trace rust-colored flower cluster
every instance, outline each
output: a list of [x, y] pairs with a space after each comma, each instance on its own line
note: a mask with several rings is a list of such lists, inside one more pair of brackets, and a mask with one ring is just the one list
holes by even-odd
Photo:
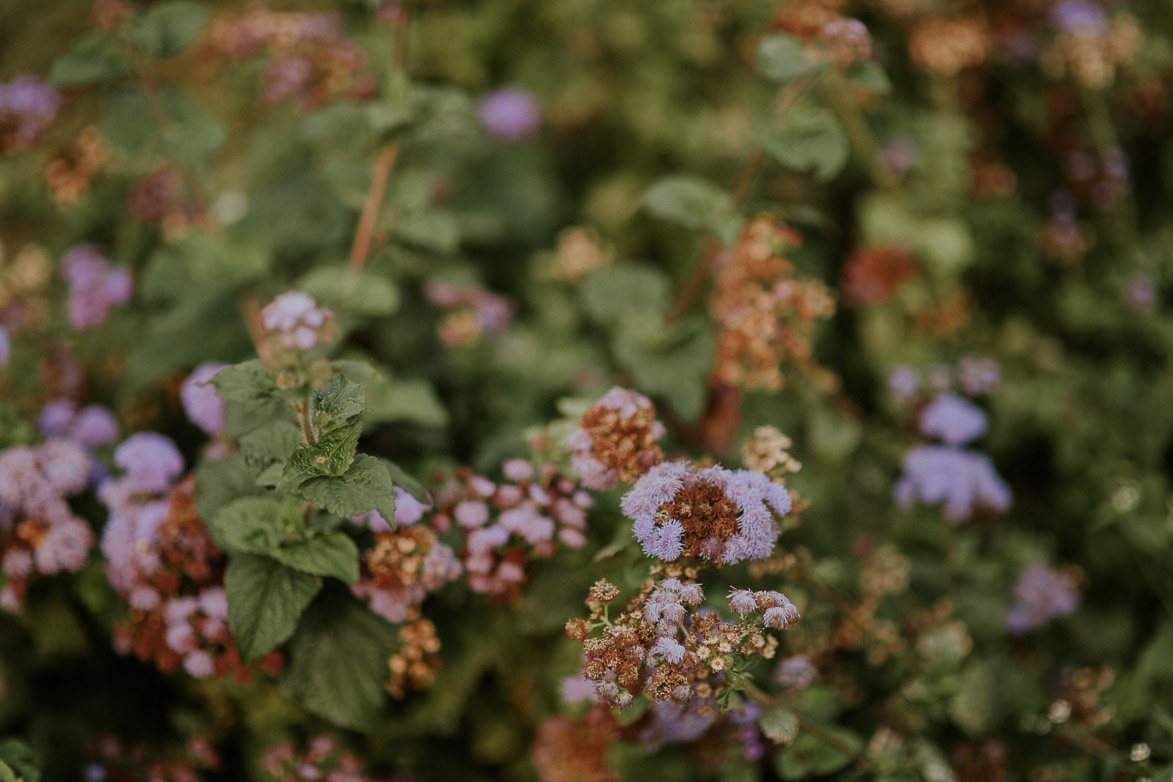
[[789, 362], [804, 372], [823, 379], [825, 371], [814, 361], [810, 335], [817, 321], [830, 317], [834, 310], [834, 298], [830, 290], [818, 280], [799, 278], [793, 265], [782, 254], [802, 241], [796, 233], [769, 216], [759, 216], [746, 227], [737, 246], [717, 258], [710, 307], [719, 327], [716, 364], [713, 371], [714, 378], [725, 385], [772, 391], [782, 387], [784, 380], [781, 364]]
[[980, 65], [985, 62], [992, 48], [990, 33], [985, 20], [980, 17], [973, 16], [949, 19], [929, 18], [917, 23], [909, 33], [909, 53], [913, 63], [919, 68], [941, 76], [952, 77], [967, 67]]
[[765, 474], [772, 479], [779, 478], [787, 474], [801, 471], [802, 464], [790, 455], [789, 450], [793, 444], [791, 439], [775, 427], [769, 425], [756, 427], [751, 438], [744, 443], [741, 450], [742, 460], [747, 469]]
[[1143, 34], [1135, 18], [1126, 13], [1117, 13], [1110, 21], [1105, 17], [1101, 19], [1059, 20], [1060, 32], [1041, 53], [1040, 63], [1045, 74], [1052, 79], [1070, 78], [1075, 84], [1086, 89], [1101, 89], [1111, 86], [1116, 79], [1118, 71], [1130, 65], [1143, 39]]
[[129, 195], [128, 202], [131, 214], [138, 220], [147, 223], [158, 224], [167, 236], [177, 236], [190, 227], [198, 225], [204, 220], [204, 212], [184, 191], [184, 186], [176, 172], [169, 167], [165, 166], [157, 169], [140, 181]]
[[433, 280], [426, 285], [425, 294], [429, 301], [446, 312], [438, 327], [438, 335], [445, 348], [468, 347], [476, 344], [485, 336], [499, 336], [504, 333], [514, 315], [515, 306], [509, 299], [480, 287], [460, 287], [443, 281]]
[[589, 226], [571, 226], [560, 232], [558, 236], [555, 251], [542, 258], [546, 272], [556, 279], [575, 284], [592, 271], [611, 264], [614, 254], [614, 248], [603, 239], [595, 229]]
[[390, 675], [386, 690], [395, 698], [404, 698], [408, 689], [423, 689], [429, 687], [434, 681], [436, 673], [442, 664], [439, 656], [440, 642], [436, 634], [434, 624], [427, 619], [418, 617], [399, 629], [398, 638], [402, 647], [388, 659]]
[[898, 286], [918, 273], [919, 267], [913, 255], [905, 248], [898, 246], [858, 248], [847, 257], [842, 270], [841, 288], [845, 305], [852, 307], [880, 304], [887, 300]]
[[227, 603], [223, 588], [225, 561], [223, 553], [210, 539], [196, 510], [194, 476], [189, 475], [168, 492], [166, 516], [158, 528], [152, 558], [158, 561], [152, 571], [136, 571], [134, 583], [128, 585], [127, 597], [130, 608], [130, 621], [115, 626], [114, 646], [122, 653], [131, 653], [145, 662], [153, 662], [163, 673], [172, 673], [182, 665], [192, 676], [225, 678], [231, 676], [241, 683], [248, 683], [257, 664], [270, 674], [279, 673], [284, 664], [281, 652], [271, 652], [255, 665], [244, 666], [227, 621]]
[[602, 706], [593, 707], [584, 717], [549, 716], [541, 723], [531, 750], [531, 758], [543, 782], [607, 782], [616, 778], [606, 761], [608, 748], [619, 739], [618, 727], [610, 710]]
[[607, 581], [596, 582], [586, 602], [590, 612], [587, 620], [571, 619], [566, 626], [567, 637], [584, 644], [583, 678], [595, 684], [595, 700], [621, 708], [629, 705], [635, 695], [642, 693], [655, 702], [688, 705], [701, 700], [703, 709], [711, 709], [711, 699], [730, 683], [730, 673], [750, 657], [773, 658], [778, 641], [764, 631], [767, 625], [782, 628], [798, 620], [798, 613], [786, 598], [774, 592], [750, 593], [754, 607], [742, 607], [740, 623], [723, 621], [715, 611], [695, 611], [705, 598], [701, 585], [695, 582], [696, 569], [668, 566], [664, 571], [666, 577], [658, 581], [648, 580], [614, 620], [609, 616], [611, 605], [620, 592]]
[[247, 59], [266, 54], [272, 59], [263, 76], [263, 102], [272, 105], [293, 97], [304, 110], [341, 98], [367, 100], [375, 94], [375, 82], [364, 52], [359, 46], [344, 36], [341, 15], [332, 13], [300, 13], [257, 10], [238, 14], [221, 14], [212, 24], [208, 36], [208, 47], [212, 53], [232, 60]]
[[350, 588], [355, 595], [366, 600], [371, 610], [393, 623], [401, 623], [418, 618], [420, 605], [428, 594], [437, 590], [460, 575], [461, 565], [452, 549], [439, 541], [434, 530], [420, 524], [405, 524], [375, 534], [373, 546], [363, 553], [361, 579]]
[[613, 387], [581, 416], [578, 429], [571, 433], [568, 440], [573, 466], [587, 489], [606, 490], [620, 483], [632, 484], [651, 467], [663, 461], [663, 454], [656, 441], [664, 436], [666, 431], [662, 423], [657, 419], [654, 404], [646, 397], [630, 390]]
[[46, 164], [44, 171], [44, 179], [51, 196], [58, 206], [69, 206], [78, 202], [86, 194], [93, 179], [110, 160], [110, 154], [96, 127], [91, 125], [84, 128], [71, 145], [51, 158]]

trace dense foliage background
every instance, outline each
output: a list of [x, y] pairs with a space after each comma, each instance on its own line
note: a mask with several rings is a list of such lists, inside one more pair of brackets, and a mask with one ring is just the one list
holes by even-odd
[[[0, 5], [0, 732], [0, 780], [596, 779], [1170, 780], [1173, 776], [1173, 317], [1170, 313], [1173, 16], [1160, 0], [782, 0], [778, 2], [565, 0], [272, 2], [60, 0]], [[697, 533], [685, 502], [762, 518], [773, 550], [734, 555], [729, 531]], [[648, 667], [627, 677], [592, 641], [623, 628]], [[725, 648], [702, 635], [741, 634]], [[688, 680], [658, 681], [681, 664]]]

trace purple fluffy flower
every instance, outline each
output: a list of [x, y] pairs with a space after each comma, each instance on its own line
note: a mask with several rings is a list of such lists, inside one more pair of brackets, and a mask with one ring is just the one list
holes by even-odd
[[262, 325], [265, 331], [275, 336], [281, 347], [289, 350], [308, 351], [316, 345], [327, 342], [333, 337], [334, 315], [328, 308], [320, 307], [309, 294], [299, 291], [291, 291], [279, 295], [261, 310]]
[[1014, 634], [1021, 634], [1045, 625], [1053, 619], [1072, 614], [1078, 606], [1079, 596], [1070, 579], [1066, 574], [1037, 563], [1029, 566], [1020, 573], [1014, 586], [1014, 602], [1006, 616], [1006, 625]]
[[502, 141], [517, 141], [533, 134], [539, 127], [541, 120], [541, 110], [535, 98], [526, 90], [515, 87], [506, 87], [489, 94], [480, 102], [479, 115], [483, 125], [488, 133], [495, 138]]
[[84, 244], [72, 247], [62, 258], [60, 265], [61, 276], [66, 280], [69, 290], [67, 305], [68, 318], [71, 326], [78, 331], [94, 328], [105, 323], [113, 306], [127, 304], [133, 293], [133, 281], [127, 268], [120, 266], [112, 266], [106, 258], [101, 255], [93, 245]]
[[743, 619], [750, 614], [757, 610], [757, 605], [752, 592], [744, 589], [738, 590], [734, 589], [728, 594], [728, 602], [731, 610]]
[[915, 398], [921, 387], [921, 379], [919, 374], [912, 368], [906, 365], [895, 365], [890, 371], [888, 378], [888, 386], [890, 394], [897, 402], [905, 403]]
[[26, 73], [5, 84], [0, 84], [0, 126], [13, 124], [20, 142], [26, 144], [32, 143], [38, 136], [56, 117], [61, 107], [62, 99], [61, 93], [35, 76]]
[[923, 409], [920, 415], [919, 422], [921, 432], [927, 436], [936, 437], [950, 445], [962, 445], [980, 436], [985, 432], [987, 424], [986, 416], [981, 409], [959, 396], [949, 393], [940, 396]]
[[226, 365], [221, 363], [206, 363], [197, 367], [184, 381], [180, 390], [180, 398], [188, 418], [210, 436], [216, 437], [222, 433], [224, 428], [224, 404], [211, 381], [214, 376]]
[[960, 360], [958, 367], [958, 382], [963, 392], [971, 396], [991, 393], [996, 390], [1000, 382], [1000, 367], [994, 359], [968, 354]]
[[115, 464], [126, 471], [125, 481], [134, 490], [147, 493], [161, 493], [167, 490], [175, 479], [183, 472], [184, 465], [182, 456], [172, 440], [155, 432], [140, 432], [130, 437], [118, 446], [114, 455]]
[[925, 445], [913, 449], [905, 457], [903, 474], [895, 489], [896, 500], [902, 507], [908, 507], [917, 501], [927, 504], [943, 503], [945, 515], [953, 524], [968, 520], [978, 506], [1001, 512], [1009, 507], [1011, 499], [1009, 488], [995, 471], [988, 458], [981, 454], [952, 447]]
[[1061, 0], [1051, 8], [1051, 20], [1063, 33], [1074, 34], [1097, 35], [1105, 33], [1108, 28], [1108, 19], [1102, 8], [1088, 0]]
[[804, 655], [795, 655], [782, 660], [776, 670], [774, 681], [790, 692], [796, 692], [807, 688], [814, 680], [817, 670], [808, 657]]

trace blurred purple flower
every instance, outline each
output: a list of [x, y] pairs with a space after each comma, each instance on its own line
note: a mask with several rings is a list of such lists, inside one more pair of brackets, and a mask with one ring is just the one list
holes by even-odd
[[946, 446], [924, 445], [913, 449], [904, 458], [904, 473], [894, 489], [896, 501], [903, 507], [909, 507], [917, 501], [927, 504], [943, 503], [946, 518], [956, 524], [967, 520], [978, 507], [986, 507], [996, 511], [1005, 511], [1010, 505], [1011, 497], [1009, 488], [995, 470], [987, 457], [981, 454]]
[[1157, 300], [1157, 292], [1155, 283], [1151, 276], [1144, 274], [1134, 274], [1128, 281], [1124, 293], [1124, 300], [1129, 307], [1137, 311], [1147, 311], [1152, 309]]
[[1062, 32], [1070, 34], [1082, 34], [1098, 35], [1108, 31], [1108, 19], [1103, 10], [1097, 5], [1089, 0], [1061, 0], [1051, 8], [1051, 20]]
[[487, 132], [496, 139], [503, 141], [516, 141], [532, 135], [539, 127], [541, 120], [540, 106], [530, 92], [518, 87], [506, 87], [491, 93], [481, 100], [479, 111], [479, 116]]
[[56, 118], [62, 103], [62, 97], [60, 92], [33, 75], [26, 74], [17, 77], [7, 84], [0, 84], [0, 124], [15, 123], [18, 136], [24, 144], [32, 143], [42, 130]]
[[1007, 628], [1014, 634], [1021, 634], [1044, 625], [1053, 619], [1071, 614], [1078, 606], [1079, 596], [1070, 579], [1066, 574], [1036, 562], [1024, 569], [1018, 577], [1014, 586], [1014, 601], [1005, 618]]
[[188, 418], [210, 436], [215, 437], [221, 434], [224, 428], [224, 403], [217, 393], [215, 387], [211, 382], [213, 377], [226, 365], [221, 363], [205, 363], [196, 368], [184, 381], [180, 390], [181, 401]]
[[128, 303], [133, 293], [133, 282], [128, 269], [122, 266], [114, 266], [90, 244], [72, 246], [61, 259], [60, 274], [66, 280], [69, 290], [67, 309], [70, 324], [75, 330], [80, 331], [99, 326], [105, 322], [113, 306]]
[[921, 411], [919, 422], [920, 431], [926, 436], [935, 437], [950, 445], [962, 445], [982, 435], [987, 428], [987, 420], [983, 411], [972, 403], [952, 393], [948, 393], [938, 397]]

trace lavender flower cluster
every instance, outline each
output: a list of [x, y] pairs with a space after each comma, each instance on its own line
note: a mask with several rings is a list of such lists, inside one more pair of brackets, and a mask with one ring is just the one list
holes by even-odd
[[775, 517], [784, 515], [791, 510], [791, 499], [784, 486], [759, 473], [746, 470], [728, 470], [722, 467], [698, 468], [684, 462], [666, 462], [651, 468], [621, 500], [621, 510], [634, 522], [633, 531], [648, 556], [671, 562], [683, 556], [700, 558], [713, 563], [728, 564], [765, 558], [772, 552], [779, 530]]
[[763, 623], [766, 627], [782, 630], [798, 622], [801, 617], [799, 611], [785, 595], [773, 590], [752, 592], [748, 590], [735, 590], [728, 595], [728, 602], [731, 610], [743, 620], [752, 613], [761, 612]]
[[[987, 417], [979, 407], [948, 389], [953, 381], [948, 367], [939, 366], [930, 372], [929, 385], [937, 389], [937, 395], [921, 408], [918, 418], [918, 429], [924, 436], [940, 440], [942, 444], [921, 444], [905, 454], [902, 476], [893, 490], [897, 504], [907, 508], [918, 502], [931, 505], [942, 504], [946, 519], [955, 524], [968, 520], [980, 506], [1001, 513], [1009, 507], [1011, 500], [1010, 489], [998, 474], [987, 456], [961, 447], [984, 434], [987, 428]], [[957, 378], [962, 390], [969, 394], [988, 393], [996, 388], [1001, 376], [997, 364], [988, 359], [968, 355], [959, 365]], [[889, 386], [898, 401], [913, 401], [921, 391], [920, 377], [910, 367], [895, 367], [889, 377]]]
[[93, 544], [93, 535], [88, 524], [73, 514], [64, 497], [85, 489], [91, 470], [91, 457], [82, 447], [65, 439], [53, 438], [36, 447], [16, 446], [0, 452], [0, 563], [5, 579], [0, 594], [0, 608], [15, 613], [19, 612], [28, 581], [34, 574], [49, 575], [80, 570]]
[[100, 326], [105, 323], [112, 308], [129, 302], [133, 294], [134, 282], [127, 267], [112, 265], [92, 244], [75, 245], [61, 258], [60, 273], [68, 286], [67, 314], [70, 325], [78, 332]]
[[59, 437], [70, 441], [88, 450], [111, 445], [117, 441], [119, 434], [118, 424], [113, 412], [100, 405], [89, 405], [79, 410], [75, 402], [66, 398], [58, 398], [50, 401], [43, 407], [38, 420], [39, 429], [46, 438]]
[[509, 299], [479, 287], [461, 287], [438, 280], [431, 280], [425, 287], [425, 296], [433, 304], [448, 313], [442, 320], [438, 328], [439, 339], [447, 347], [467, 346], [475, 343], [485, 334], [496, 336], [504, 332], [513, 316], [515, 306]]
[[482, 123], [489, 135], [500, 141], [513, 142], [526, 138], [536, 132], [541, 122], [541, 110], [539, 104], [530, 92], [518, 87], [505, 87], [489, 94], [482, 99], [479, 108], [479, 115]]
[[34, 75], [24, 74], [5, 84], [0, 84], [0, 129], [11, 126], [21, 145], [28, 145], [35, 141], [42, 131], [56, 119], [63, 102], [61, 93]]
[[218, 372], [224, 368], [225, 364], [209, 362], [198, 366], [184, 381], [180, 389], [180, 398], [185, 412], [189, 419], [211, 437], [217, 437], [223, 433], [225, 423], [224, 418], [224, 404], [211, 381]]
[[1014, 634], [1022, 634], [1045, 625], [1053, 619], [1072, 614], [1078, 606], [1079, 595], [1068, 575], [1036, 562], [1024, 569], [1019, 575], [1013, 589], [1014, 601], [1005, 618], [1006, 625]]
[[266, 333], [284, 350], [304, 352], [333, 339], [335, 333], [334, 314], [330, 309], [318, 306], [313, 297], [303, 291], [289, 291], [278, 296], [261, 310], [261, 324]]

